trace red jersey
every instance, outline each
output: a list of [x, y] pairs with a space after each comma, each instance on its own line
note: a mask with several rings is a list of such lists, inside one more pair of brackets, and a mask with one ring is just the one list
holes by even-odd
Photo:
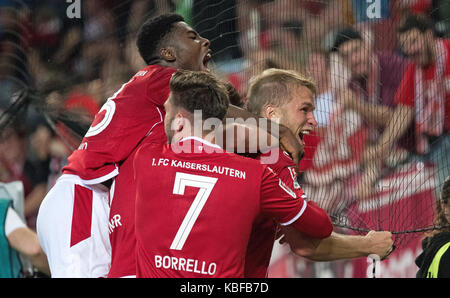
[[[253, 223], [260, 212], [269, 214], [283, 225], [291, 224], [301, 231], [313, 237], [323, 238], [330, 235], [332, 228], [331, 221], [324, 211], [308, 204], [302, 198], [298, 198], [272, 171], [258, 161], [225, 152], [201, 139], [190, 137], [174, 146], [149, 144], [142, 145], [134, 157], [134, 166], [137, 191], [135, 220], [137, 277], [244, 277], [245, 254]], [[179, 148], [190, 149], [190, 153], [180, 152]]]
[[[266, 214], [260, 214], [257, 218], [253, 225], [246, 255], [245, 272], [245, 278], [263, 278], [267, 276], [267, 270], [269, 266], [277, 229], [277, 223], [273, 218]], [[294, 191], [299, 198], [306, 199], [306, 196], [298, 183], [295, 163], [287, 153], [280, 149], [275, 149], [270, 152], [258, 156], [258, 160], [263, 160], [272, 154], [278, 155], [277, 163], [268, 164], [268, 167], [274, 171], [285, 184], [290, 189]], [[315, 204], [312, 202], [307, 202], [310, 204]]]
[[[417, 82], [415, 80], [416, 65], [412, 62], [407, 69], [402, 80], [395, 96], [395, 100], [397, 104], [401, 104], [412, 107], [415, 107], [415, 100], [416, 96], [415, 91]], [[450, 118], [448, 115], [450, 112], [450, 39], [444, 39], [443, 43], [445, 47], [447, 57], [445, 66], [443, 86], [445, 94], [445, 114], [444, 125], [445, 131], [450, 131]], [[421, 68], [425, 91], [423, 92], [428, 96], [432, 96], [431, 86], [436, 75], [436, 63], [433, 63], [424, 68]]]
[[68, 159], [68, 165], [63, 168], [63, 173], [77, 175], [88, 184], [94, 184], [104, 182], [118, 174], [118, 164], [126, 159], [144, 137], [149, 134], [156, 125], [163, 122], [164, 114], [163, 105], [169, 94], [169, 81], [176, 69], [163, 67], [156, 65], [150, 65], [139, 71], [112, 96], [106, 102], [97, 114], [90, 128], [84, 137], [78, 149], [71, 154]]
[[133, 163], [134, 157], [139, 148], [144, 144], [151, 143], [157, 143], [164, 144], [168, 142], [164, 130], [164, 125], [162, 123], [155, 126], [152, 130], [151, 134], [144, 139], [140, 144], [120, 166], [120, 174], [116, 177], [111, 191], [109, 223], [109, 235], [111, 247], [111, 266], [108, 275], [109, 278], [116, 278], [136, 275], [136, 261], [135, 252], [136, 248], [135, 225], [135, 209], [136, 187], [134, 176]]

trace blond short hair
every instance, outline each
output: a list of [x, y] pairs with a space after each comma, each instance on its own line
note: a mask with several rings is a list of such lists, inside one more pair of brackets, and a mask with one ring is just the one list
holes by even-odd
[[292, 90], [299, 87], [306, 87], [312, 92], [315, 97], [316, 93], [316, 85], [313, 80], [295, 71], [271, 68], [265, 70], [260, 74], [254, 77], [250, 80], [250, 84], [247, 96], [247, 109], [248, 111], [257, 115], [261, 115], [263, 108], [269, 104], [279, 107], [289, 102], [292, 98]]

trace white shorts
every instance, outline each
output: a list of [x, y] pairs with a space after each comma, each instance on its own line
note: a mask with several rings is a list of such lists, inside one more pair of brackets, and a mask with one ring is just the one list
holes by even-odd
[[64, 174], [59, 178], [54, 186], [45, 197], [40, 207], [37, 220], [37, 234], [42, 247], [47, 256], [52, 277], [105, 277], [109, 271], [111, 259], [111, 249], [108, 231], [109, 203], [109, 190], [101, 184], [87, 185], [77, 176]]

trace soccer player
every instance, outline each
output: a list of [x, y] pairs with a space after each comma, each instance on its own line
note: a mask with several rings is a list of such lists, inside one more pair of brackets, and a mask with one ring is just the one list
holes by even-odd
[[[44, 199], [40, 208], [37, 221], [37, 230], [39, 239], [48, 259], [52, 277], [106, 277], [111, 265], [111, 246], [108, 234], [108, 229], [121, 224], [120, 218], [114, 217], [112, 225], [108, 225], [111, 199], [124, 200], [124, 209], [134, 211], [134, 196], [132, 188], [127, 182], [130, 177], [124, 163], [144, 138], [152, 138], [164, 143], [166, 139], [161, 127], [165, 114], [163, 105], [169, 94], [169, 80], [177, 68], [204, 71], [208, 70], [207, 65], [211, 55], [209, 40], [203, 38], [176, 14], [167, 14], [149, 20], [142, 26], [138, 35], [137, 44], [140, 54], [148, 66], [139, 71], [112, 96], [107, 101], [100, 110], [77, 150], [69, 157], [67, 166], [63, 168], [63, 174]], [[285, 147], [297, 157], [301, 147], [293, 138], [289, 130], [280, 131], [281, 140]], [[244, 113], [241, 109], [230, 106], [228, 114], [238, 116]], [[121, 183], [111, 184], [120, 171], [123, 178]], [[133, 198], [129, 206], [126, 202], [127, 198]], [[118, 247], [125, 242], [117, 242]]]
[[[196, 124], [202, 127], [205, 120], [214, 118], [221, 122], [227, 111], [228, 98], [225, 86], [213, 76], [204, 72], [177, 71], [170, 81], [170, 95], [166, 103], [165, 130], [170, 144], [144, 144], [138, 150], [134, 159], [134, 169], [137, 188], [135, 230], [137, 242], [136, 249], [137, 277], [244, 277], [245, 254], [253, 222], [261, 212], [269, 214], [284, 226], [291, 226], [310, 237], [319, 238], [328, 237], [332, 231], [332, 224], [325, 211], [295, 195], [270, 169], [255, 160], [228, 153], [207, 139], [211, 129], [197, 129]], [[202, 110], [201, 123], [194, 123], [195, 110]]]
[[[37, 229], [39, 239], [48, 258], [52, 277], [105, 277], [110, 267], [110, 245], [108, 237], [109, 191], [108, 187], [112, 180], [118, 173], [120, 162], [124, 160], [145, 136], [153, 133], [154, 127], [163, 121], [162, 106], [168, 94], [168, 83], [171, 76], [176, 69], [171, 67], [179, 55], [172, 47], [167, 47], [157, 55], [162, 60], [157, 64], [151, 64], [137, 73], [112, 96], [108, 99], [95, 118], [78, 149], [69, 156], [67, 166], [63, 168], [62, 175], [44, 199], [38, 214]], [[198, 70], [206, 70], [206, 62], [209, 56], [209, 40], [201, 39], [195, 34], [195, 41], [191, 38], [190, 28], [184, 23], [182, 18], [176, 15], [163, 16], [154, 22], [159, 23], [154, 33], [164, 36], [176, 23], [180, 33], [178, 44], [185, 47], [185, 51], [191, 55], [181, 55], [184, 59], [180, 59], [183, 66]], [[155, 50], [149, 40], [148, 44], [138, 44], [138, 47], [147, 51], [143, 58], [148, 62], [156, 58], [147, 54]], [[139, 42], [145, 43], [145, 39]]]
[[[111, 246], [111, 266], [107, 277], [131, 277], [135, 276], [135, 247], [136, 243], [134, 229], [134, 210], [135, 188], [133, 173], [133, 162], [134, 155], [139, 147], [137, 145], [129, 156], [120, 166], [120, 174], [116, 177], [112, 188], [110, 201], [109, 234]], [[138, 44], [144, 45], [146, 41], [151, 40], [156, 44], [152, 46], [157, 52], [164, 50], [165, 44], [151, 37], [154, 36], [163, 36], [159, 33], [154, 32], [160, 30], [161, 24], [153, 20], [145, 23], [142, 27], [138, 34]], [[165, 143], [167, 141], [162, 123], [154, 126], [151, 133], [141, 141], [140, 145], [149, 142], [156, 142]], [[290, 152], [298, 155], [302, 148], [296, 141], [294, 136], [290, 130], [285, 128], [284, 133], [285, 138], [283, 143], [286, 148], [292, 148]], [[230, 105], [227, 111], [227, 117], [238, 117], [242, 118], [255, 117], [245, 110], [236, 108]], [[170, 31], [170, 36], [166, 37], [160, 37], [162, 41], [166, 40], [172, 44], [176, 44], [175, 41], [182, 38], [185, 31]], [[139, 47], [142, 57], [152, 56], [156, 55], [148, 51], [146, 46]], [[163, 106], [158, 106], [163, 116], [165, 112]], [[192, 28], [190, 30], [190, 38], [194, 37]], [[151, 63], [163, 63], [159, 61], [153, 61], [146, 59]], [[300, 150], [296, 151], [295, 145], [299, 145]], [[182, 28], [185, 28], [185, 23], [181, 22]], [[280, 135], [283, 135], [283, 131], [280, 129]], [[291, 145], [288, 141], [294, 141]], [[185, 45], [179, 48], [186, 48]]]
[[[316, 91], [314, 82], [294, 71], [275, 69], [269, 69], [251, 79], [247, 99], [247, 109], [251, 112], [270, 119], [275, 120], [289, 128], [302, 142], [303, 135], [308, 134], [314, 129], [317, 124], [313, 112], [315, 108], [314, 97]], [[355, 236], [343, 235], [333, 232], [329, 237], [320, 240], [308, 237], [290, 228], [283, 228], [286, 237], [282, 240], [290, 243], [292, 252], [315, 261], [328, 261], [366, 256], [370, 254], [377, 254], [382, 258], [387, 257], [392, 250], [393, 242], [391, 232], [379, 232], [371, 231], [365, 236]], [[278, 224], [269, 216], [262, 214], [254, 224], [249, 243], [246, 259], [245, 277], [266, 277]], [[275, 149], [279, 156], [275, 163], [267, 165], [277, 173], [281, 180], [300, 197], [306, 198], [297, 180], [297, 175], [295, 170], [296, 164], [288, 154], [280, 149]], [[270, 152], [260, 156], [261, 162]], [[263, 236], [261, 235], [272, 235], [272, 237]]]

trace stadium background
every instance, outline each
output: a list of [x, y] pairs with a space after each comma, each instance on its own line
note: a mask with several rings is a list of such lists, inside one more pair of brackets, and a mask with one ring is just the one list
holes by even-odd
[[[413, 260], [421, 252], [420, 239], [433, 225], [436, 184], [433, 171], [440, 165], [413, 161], [408, 150], [398, 147], [386, 160], [382, 175], [376, 178], [375, 191], [359, 199], [354, 190], [362, 174], [358, 157], [371, 139], [376, 138], [378, 132], [355, 112], [338, 112], [336, 95], [347, 86], [351, 74], [337, 54], [328, 55], [338, 30], [350, 26], [357, 28], [373, 50], [400, 54], [395, 31], [407, 14], [427, 15], [434, 23], [440, 37], [450, 37], [450, 1], [420, 0], [321, 0], [80, 0], [76, 1], [46, 0], [0, 0], [0, 110], [4, 112], [0, 114], [0, 182], [23, 180], [25, 192], [24, 212], [28, 226], [34, 229], [38, 207], [46, 192], [54, 183], [69, 154], [78, 144], [94, 116], [106, 99], [144, 65], [135, 46], [135, 33], [146, 17], [172, 11], [180, 13], [200, 34], [210, 40], [214, 58], [209, 67], [214, 73], [233, 84], [245, 99], [249, 78], [266, 68], [273, 67], [296, 70], [309, 75], [319, 83], [319, 91], [333, 96], [318, 98], [316, 116], [320, 125], [314, 134], [306, 137], [306, 155], [300, 166], [302, 173], [302, 186], [307, 194], [328, 211], [339, 231], [345, 233], [364, 233], [371, 229], [393, 230], [397, 249], [389, 260], [378, 264], [378, 276], [413, 277], [417, 270]], [[370, 276], [372, 263], [366, 259], [325, 263], [313, 263], [291, 255], [286, 247], [275, 246], [269, 277], [357, 277]], [[341, 152], [341, 156], [332, 156], [331, 152]]]

